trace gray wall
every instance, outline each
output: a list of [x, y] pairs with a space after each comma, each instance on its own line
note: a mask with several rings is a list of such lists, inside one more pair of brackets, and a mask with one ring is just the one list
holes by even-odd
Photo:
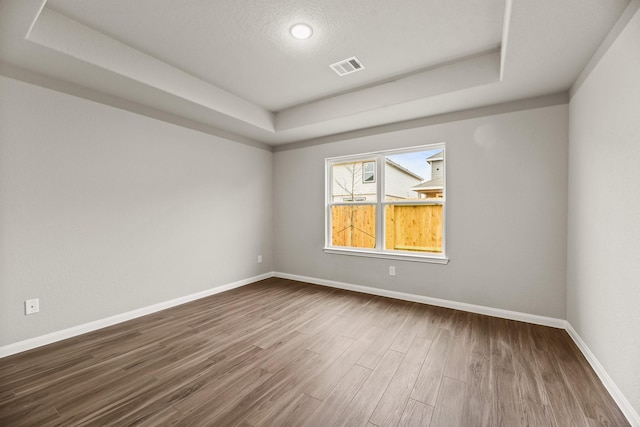
[[570, 101], [569, 229], [568, 250], [567, 308], [568, 320], [597, 358], [637, 412], [640, 412], [640, 11], [633, 18], [607, 51]]
[[[410, 129], [278, 152], [275, 156], [275, 269], [281, 272], [349, 283], [558, 318], [565, 318], [568, 106], [561, 105]], [[385, 260], [323, 253], [324, 235], [324, 158], [329, 157], [442, 142], [447, 142], [447, 247], [451, 262], [447, 265]], [[388, 265], [396, 265], [396, 277], [387, 275]]]
[[[272, 175], [273, 157], [272, 153], [0, 76], [0, 280], [0, 345], [12, 343], [251, 277], [272, 270]], [[40, 297], [41, 313], [30, 316], [24, 316], [23, 300]], [[263, 264], [257, 264], [257, 254], [265, 256]]]

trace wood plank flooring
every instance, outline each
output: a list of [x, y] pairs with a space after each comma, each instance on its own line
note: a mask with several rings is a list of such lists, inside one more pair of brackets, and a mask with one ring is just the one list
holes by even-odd
[[629, 426], [625, 418], [565, 331], [448, 309], [366, 295], [274, 278], [0, 360], [0, 426], [146, 425], [225, 426], [606, 426]]

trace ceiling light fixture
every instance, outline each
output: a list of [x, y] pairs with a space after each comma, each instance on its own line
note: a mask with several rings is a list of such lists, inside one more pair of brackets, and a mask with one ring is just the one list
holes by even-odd
[[309, 38], [313, 34], [313, 30], [309, 25], [300, 23], [293, 25], [290, 29], [290, 33], [293, 37], [297, 39], [302, 40]]

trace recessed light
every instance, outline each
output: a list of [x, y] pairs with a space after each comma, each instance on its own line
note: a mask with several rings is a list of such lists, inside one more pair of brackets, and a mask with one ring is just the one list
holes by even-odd
[[303, 40], [309, 38], [313, 34], [313, 30], [308, 24], [299, 23], [294, 25], [290, 28], [290, 32], [293, 37], [297, 39]]

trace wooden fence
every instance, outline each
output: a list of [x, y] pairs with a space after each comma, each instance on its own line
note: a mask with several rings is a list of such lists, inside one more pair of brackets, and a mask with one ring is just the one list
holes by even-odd
[[[398, 250], [424, 252], [442, 252], [442, 234], [443, 230], [442, 215], [442, 205], [386, 205], [385, 244], [387, 250]], [[376, 239], [375, 232], [375, 218], [376, 212], [375, 205], [340, 205], [332, 207], [332, 245], [365, 248], [374, 248]]]
[[376, 239], [375, 234], [375, 205], [340, 205], [336, 206], [332, 206], [332, 245], [337, 246], [345, 246], [363, 248], [374, 248]]

